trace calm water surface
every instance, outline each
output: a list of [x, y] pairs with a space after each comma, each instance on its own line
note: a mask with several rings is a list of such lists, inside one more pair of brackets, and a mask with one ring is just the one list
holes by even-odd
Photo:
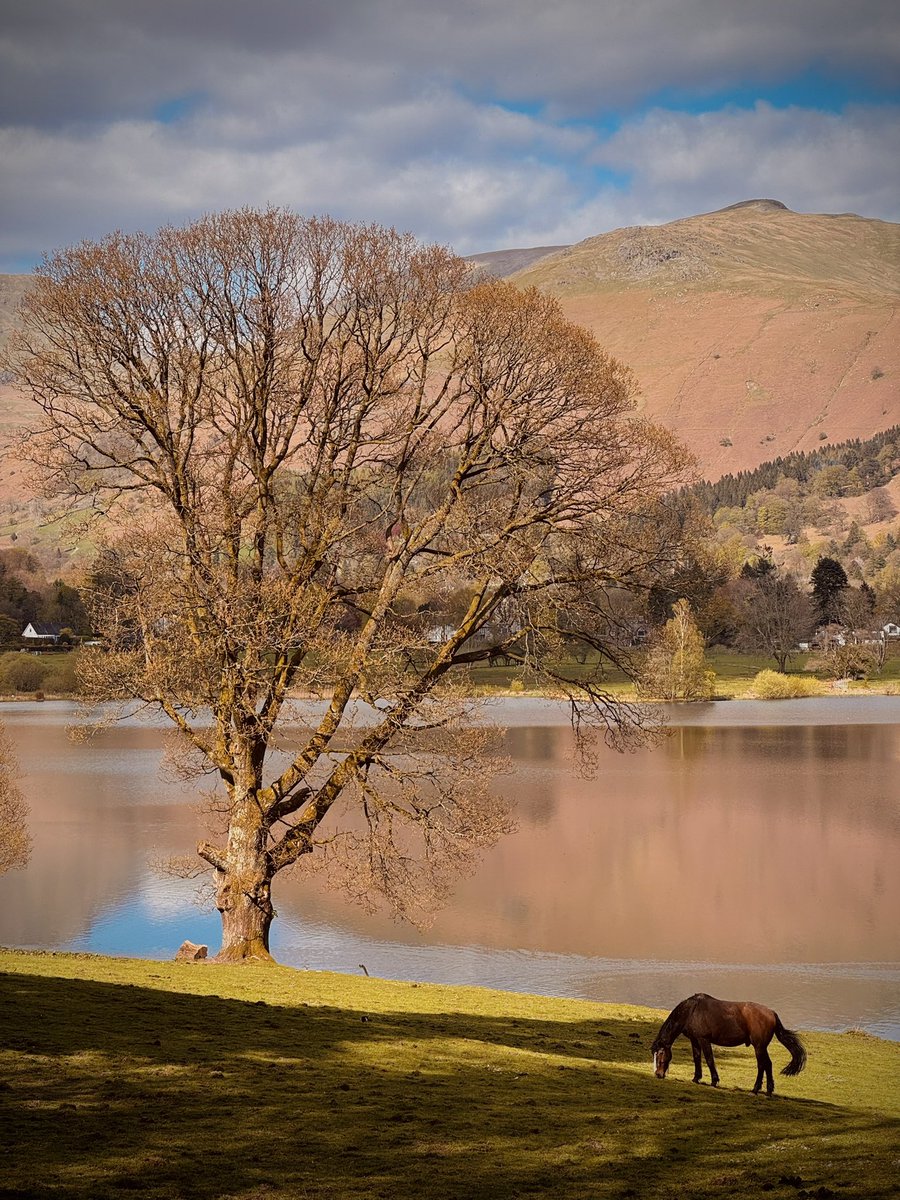
[[[658, 749], [623, 756], [600, 746], [598, 775], [587, 781], [574, 770], [572, 737], [561, 705], [524, 699], [494, 704], [490, 715], [504, 726], [514, 772], [498, 785], [515, 799], [519, 829], [493, 850], [426, 934], [361, 912], [302, 876], [277, 879], [273, 950], [280, 961], [299, 966], [408, 979], [471, 983], [508, 989], [669, 1006], [698, 989], [729, 998], [755, 998], [776, 1007], [788, 1025], [838, 1029], [856, 1026], [900, 1040], [900, 811], [897, 782], [900, 761], [900, 699], [849, 698], [772, 704], [741, 702], [674, 709], [671, 734]], [[153, 859], [190, 851], [202, 827], [192, 787], [161, 775], [164, 729], [134, 720], [79, 744], [66, 735], [75, 710], [67, 704], [16, 703], [0, 711], [21, 760], [35, 847], [29, 868], [0, 877], [0, 944], [169, 958], [185, 938], [218, 946], [218, 916], [196, 907], [193, 884], [158, 877]]]

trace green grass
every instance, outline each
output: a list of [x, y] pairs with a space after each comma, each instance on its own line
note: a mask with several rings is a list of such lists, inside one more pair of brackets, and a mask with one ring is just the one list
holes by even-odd
[[31, 653], [23, 654], [15, 650], [0, 651], [0, 695], [20, 699], [29, 699], [38, 692], [55, 697], [68, 697], [77, 694], [76, 668], [78, 651], [65, 651], [49, 650], [36, 654]]
[[[540, 695], [546, 694], [546, 686], [529, 671], [518, 666], [473, 666], [468, 672], [479, 692], [492, 695], [509, 691]], [[611, 695], [634, 698], [633, 686], [623, 673], [614, 669], [607, 669], [602, 684]], [[569, 660], [550, 663], [552, 669], [570, 679], [577, 680], [593, 673], [592, 666]]]
[[[775, 670], [775, 660], [770, 657], [719, 650], [707, 654], [707, 662], [716, 675], [715, 700], [753, 697], [755, 677], [761, 670]], [[547, 695], [546, 687], [530, 673], [517, 666], [474, 666], [469, 672], [478, 693], [487, 696], [512, 694]], [[49, 652], [32, 658], [41, 663], [46, 673], [39, 686], [47, 696], [76, 696], [77, 690], [73, 675], [74, 661], [70, 653]], [[875, 694], [895, 689], [900, 680], [900, 652], [887, 660], [882, 671], [870, 681], [849, 684], [852, 691]], [[618, 699], [636, 700], [635, 689], [622, 672], [608, 669], [603, 685], [610, 695]], [[575, 680], [593, 671], [591, 665], [570, 661], [553, 663], [555, 669]], [[788, 675], [803, 675], [808, 655], [800, 653], [789, 662]], [[15, 687], [4, 686], [2, 674], [3, 657], [0, 655], [0, 696], [17, 696]], [[29, 695], [34, 689], [25, 688], [19, 694], [19, 698]]]
[[[737, 698], [752, 695], [754, 679], [760, 670], [775, 668], [774, 659], [761, 655], [750, 655], [731, 651], [719, 650], [707, 654], [708, 665], [716, 674], [715, 699]], [[540, 693], [540, 688], [527, 671], [514, 667], [485, 667], [472, 668], [471, 676], [480, 689], [487, 694], [501, 693], [515, 689], [514, 681], [521, 680], [523, 691]], [[622, 698], [635, 699], [634, 687], [623, 673], [611, 668], [606, 673], [604, 685], [611, 695]], [[591, 666], [569, 662], [554, 664], [557, 669], [576, 680], [591, 670]], [[808, 655], [802, 654], [791, 659], [790, 672], [802, 672]]]
[[[752, 1197], [840, 1196], [871, 1200], [895, 1194], [900, 1141], [900, 1047], [860, 1034], [807, 1034], [808, 1069], [794, 1080], [778, 1076], [774, 1101], [749, 1094], [755, 1073], [750, 1050], [718, 1052], [722, 1087], [691, 1085], [687, 1043], [679, 1042], [670, 1078], [660, 1083], [650, 1073], [649, 1045], [663, 1015], [653, 1010], [273, 968], [242, 968], [2, 951], [0, 961], [0, 1107], [5, 1153], [0, 1159], [0, 1196], [99, 1200], [131, 1194], [166, 1200], [227, 1197], [236, 1200], [397, 1197], [449, 1198]], [[788, 1056], [774, 1045], [776, 1071]]]
[[[776, 669], [776, 661], [770, 656], [719, 649], [707, 653], [707, 663], [716, 675], [714, 700], [755, 698], [754, 683], [759, 671]], [[488, 696], [523, 691], [528, 694], [544, 695], [543, 687], [526, 671], [512, 666], [474, 667], [470, 673], [480, 692]], [[851, 690], [865, 693], [878, 694], [893, 690], [900, 681], [900, 653], [889, 656], [881, 672], [869, 681], [849, 684]], [[623, 673], [609, 668], [604, 684], [609, 694], [617, 698], [635, 700], [635, 690]], [[555, 668], [575, 680], [592, 670], [591, 666], [568, 661], [554, 664]], [[811, 656], [804, 652], [792, 657], [788, 665], [788, 676], [806, 677], [806, 663]]]
[[[707, 660], [711, 669], [716, 672], [717, 695], [742, 696], [750, 693], [756, 676], [760, 671], [777, 669], [775, 661], [771, 656], [744, 654], [733, 651], [719, 650], [707, 654]], [[803, 654], [792, 659], [789, 664], [789, 673], [798, 673], [803, 670], [807, 656]]]
[[891, 682], [895, 683], [900, 681], [900, 654], [896, 651], [888, 655], [881, 670], [878, 674], [871, 682], [872, 686], [877, 686], [886, 682]]

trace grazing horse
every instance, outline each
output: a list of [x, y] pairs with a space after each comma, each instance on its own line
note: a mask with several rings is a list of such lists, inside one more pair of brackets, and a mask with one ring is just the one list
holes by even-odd
[[664, 1021], [651, 1047], [656, 1078], [664, 1079], [672, 1058], [672, 1044], [682, 1033], [690, 1040], [694, 1062], [693, 1082], [698, 1083], [702, 1077], [701, 1051], [707, 1062], [713, 1087], [718, 1086], [719, 1078], [712, 1052], [712, 1044], [724, 1046], [753, 1045], [756, 1055], [758, 1071], [753, 1093], [759, 1093], [764, 1073], [767, 1081], [767, 1093], [770, 1097], [774, 1091], [772, 1064], [767, 1048], [774, 1035], [792, 1055], [791, 1060], [781, 1073], [787, 1076], [797, 1075], [806, 1063], [806, 1052], [797, 1034], [783, 1026], [777, 1013], [758, 1003], [722, 1001], [701, 992], [680, 1002]]

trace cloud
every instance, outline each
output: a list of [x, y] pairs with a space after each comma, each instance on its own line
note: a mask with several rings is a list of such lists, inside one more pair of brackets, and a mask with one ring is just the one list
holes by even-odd
[[800, 211], [877, 213], [892, 220], [900, 219], [897, 165], [900, 161], [900, 106], [854, 106], [839, 115], [797, 108], [777, 109], [762, 101], [750, 109], [733, 108], [695, 115], [656, 109], [624, 126], [597, 150], [596, 161], [632, 176], [631, 198], [643, 211], [660, 215], [670, 213], [673, 206], [684, 213], [713, 208], [751, 197], [773, 197]]
[[302, 140], [272, 144], [254, 139], [249, 128], [236, 138], [230, 119], [205, 116], [180, 126], [126, 120], [100, 130], [50, 131], [23, 129], [0, 131], [0, 157], [16, 163], [16, 170], [0, 177], [0, 207], [15, 217], [0, 235], [0, 255], [11, 261], [24, 254], [50, 223], [57, 237], [45, 249], [84, 237], [97, 237], [113, 228], [133, 229], [184, 220], [199, 212], [244, 204], [285, 204], [307, 212], [330, 212], [349, 219], [377, 220], [474, 250], [487, 238], [511, 236], [523, 225], [541, 226], [547, 212], [576, 203], [577, 195], [564, 170], [552, 161], [587, 149], [593, 143], [585, 135], [542, 125], [523, 115], [470, 103], [450, 95], [436, 95], [418, 105], [404, 104], [355, 115], [326, 137], [312, 131]]
[[896, 84], [900, 8], [886, 0], [797, 0], [775, 6], [750, 0], [643, 0], [636, 4], [599, 4], [592, 0], [441, 0], [429, 6], [414, 0], [255, 0], [251, 6], [231, 0], [155, 0], [151, 6], [136, 0], [6, 0], [5, 36], [0, 53], [0, 107], [14, 123], [54, 124], [61, 120], [148, 116], [155, 104], [201, 92], [227, 108], [268, 96], [274, 108], [285, 90], [345, 108], [366, 96], [381, 100], [419, 93], [423, 80], [455, 81], [465, 90], [508, 102], [545, 104], [573, 115], [596, 111], [598, 106], [625, 105], [668, 88], [715, 89], [731, 85], [735, 79], [771, 80], [819, 63], [830, 72], [850, 71]]
[[804, 106], [723, 107], [723, 90], [788, 82], [795, 72], [842, 80], [843, 92], [889, 97], [900, 29], [900, 7], [877, 0], [797, 0], [778, 6], [746, 0], [662, 0], [602, 5], [590, 0], [444, 0], [432, 6], [412, 0], [255, 0], [252, 6], [225, 0], [29, 0], [7, 0], [0, 51], [0, 204], [5, 215], [0, 252], [7, 269], [32, 261], [39, 251], [118, 228], [149, 228], [227, 206], [274, 203], [396, 225], [467, 251], [579, 239], [619, 224], [668, 219], [762, 193], [797, 208], [853, 210], [897, 218], [896, 109], [861, 103], [826, 114]]

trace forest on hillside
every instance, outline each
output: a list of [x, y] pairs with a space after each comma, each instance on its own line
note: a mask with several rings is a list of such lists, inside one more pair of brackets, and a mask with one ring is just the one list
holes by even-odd
[[[900, 622], [900, 526], [892, 483], [900, 473], [900, 425], [883, 433], [773, 460], [754, 469], [684, 489], [679, 498], [691, 548], [678, 569], [646, 595], [615, 594], [612, 607], [623, 631], [643, 630], [649, 642], [662, 630], [680, 600], [686, 600], [706, 646], [771, 655], [784, 665], [798, 641], [814, 638], [821, 626], [844, 626], [857, 630], [878, 630], [887, 622]], [[15, 545], [0, 550], [0, 652], [0, 692], [37, 689], [53, 665], [20, 662], [21, 634], [28, 621], [52, 625], [63, 633], [63, 644], [74, 645], [92, 634], [86, 598], [90, 591], [90, 567], [76, 578], [61, 549], [45, 543], [30, 550]]]
[[56, 626], [71, 642], [90, 633], [90, 624], [78, 587], [60, 578], [48, 576], [37, 557], [24, 549], [14, 547], [0, 550], [0, 648], [18, 647], [23, 629], [30, 622]]
[[867, 516], [870, 521], [881, 521], [897, 514], [882, 488], [900, 471], [900, 426], [896, 425], [865, 440], [855, 439], [805, 452], [795, 452], [766, 462], [753, 469], [725, 475], [715, 482], [704, 481], [685, 490], [707, 514], [719, 523], [742, 524], [748, 532], [773, 533], [798, 536], [805, 526], [820, 524], [829, 516], [827, 502], [836, 498], [868, 494]]
[[866, 440], [856, 439], [778, 458], [747, 471], [685, 489], [679, 498], [685, 509], [698, 513], [705, 524], [704, 538], [711, 554], [739, 571], [745, 563], [761, 556], [772, 558], [780, 568], [807, 582], [817, 560], [824, 555], [840, 562], [852, 586], [868, 585], [878, 596], [878, 615], [890, 619], [900, 618], [900, 523], [898, 519], [896, 481], [900, 475], [900, 426], [895, 426]]

